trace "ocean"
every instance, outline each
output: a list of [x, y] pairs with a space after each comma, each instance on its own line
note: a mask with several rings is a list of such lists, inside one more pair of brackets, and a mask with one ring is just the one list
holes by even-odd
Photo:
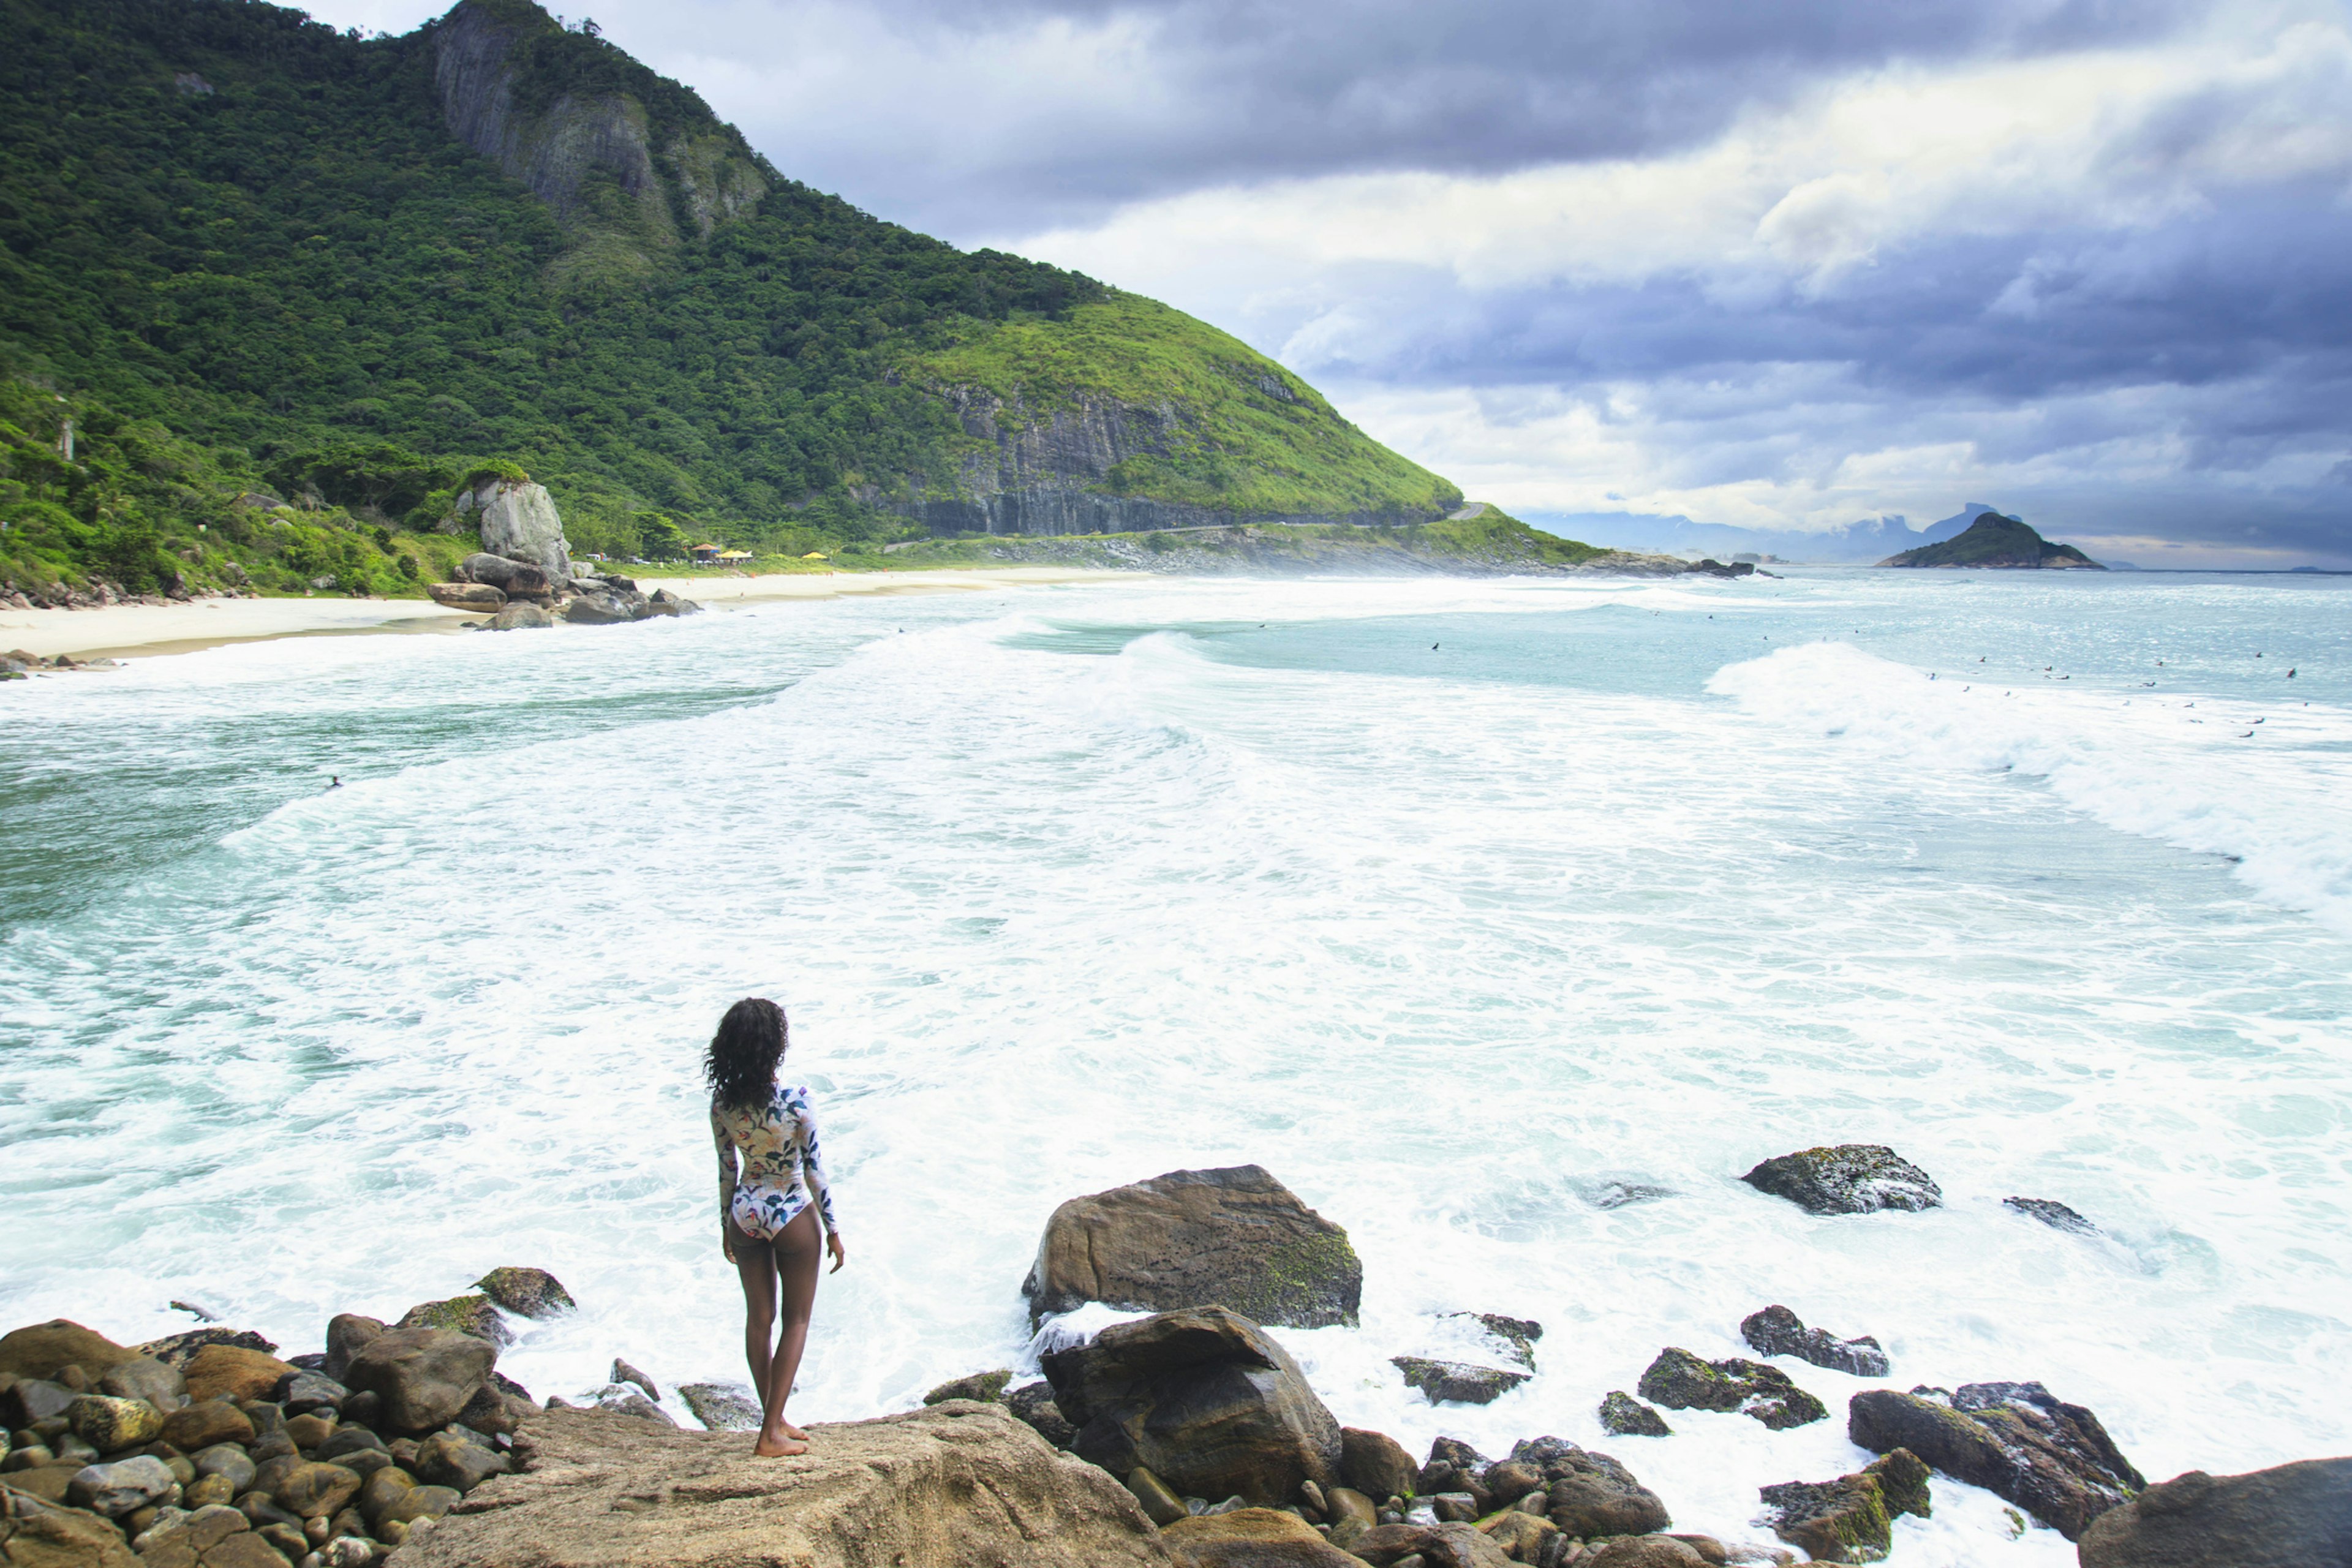
[[[1858, 1388], [2031, 1379], [2095, 1410], [2151, 1480], [2352, 1450], [2342, 1368], [2352, 1359], [2352, 580], [1791, 569], [1780, 580], [1175, 582], [772, 605], [588, 633], [282, 639], [0, 689], [0, 1188], [7, 1205], [0, 1325], [68, 1316], [129, 1342], [192, 1325], [176, 1298], [305, 1352], [337, 1310], [393, 1317], [509, 1262], [551, 1268], [583, 1310], [523, 1331], [499, 1364], [538, 1394], [580, 1395], [622, 1355], [661, 1383], [741, 1377], [740, 1291], [720, 1255], [698, 1054], [724, 1005], [749, 993], [783, 1001], [828, 1149], [850, 1266], [824, 1281], [794, 1415], [804, 1423], [898, 1411], [958, 1373], [1034, 1362], [1020, 1284], [1049, 1213], [1066, 1198], [1176, 1169], [1258, 1163], [1349, 1233], [1366, 1271], [1360, 1327], [1277, 1331], [1341, 1422], [1484, 1449], [1551, 1433], [1619, 1456], [1689, 1529], [1769, 1545], [1756, 1489], [1856, 1468], [1843, 1409]], [[1777, 1434], [1741, 1415], [1668, 1411], [1672, 1438], [1605, 1437], [1594, 1410], [1666, 1346], [1743, 1355], [1738, 1321], [1770, 1302], [1892, 1356], [1880, 1384], [1783, 1361], [1832, 1419]], [[1888, 1143], [1941, 1183], [1940, 1210], [1818, 1219], [1737, 1180], [1767, 1156], [1827, 1142]], [[1429, 1405], [1388, 1358], [1447, 1351], [1458, 1310], [1538, 1320], [1538, 1377], [1487, 1406]], [[1984, 1493], [1938, 1479], [1933, 1520], [1897, 1522], [1896, 1563], [2071, 1564], [2073, 1548]], [[2063, 1235], [2002, 1206], [2011, 1194], [2063, 1201], [2102, 1233]]]

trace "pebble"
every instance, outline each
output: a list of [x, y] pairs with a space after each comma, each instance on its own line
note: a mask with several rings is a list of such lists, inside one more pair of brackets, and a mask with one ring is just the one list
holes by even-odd
[[67, 1494], [72, 1504], [115, 1520], [142, 1507], [168, 1500], [178, 1492], [178, 1485], [165, 1463], [151, 1455], [141, 1455], [113, 1463], [88, 1465], [72, 1478]]

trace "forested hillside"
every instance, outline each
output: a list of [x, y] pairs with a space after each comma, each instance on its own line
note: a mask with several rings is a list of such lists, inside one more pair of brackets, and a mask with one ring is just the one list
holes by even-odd
[[968, 253], [859, 212], [767, 166], [692, 93], [521, 0], [473, 0], [411, 36], [362, 40], [255, 0], [0, 0], [0, 571], [26, 580], [102, 572], [127, 587], [218, 579], [232, 560], [278, 589], [318, 578], [383, 591], [406, 582], [460, 479], [484, 464], [522, 468], [551, 488], [583, 551], [667, 554], [693, 536], [766, 549], [858, 549], [928, 530], [1095, 527], [1139, 505], [1151, 525], [1243, 514], [1426, 521], [1458, 501], [1456, 489], [1363, 437], [1288, 373], [1213, 329], [1074, 273], [991, 252]]

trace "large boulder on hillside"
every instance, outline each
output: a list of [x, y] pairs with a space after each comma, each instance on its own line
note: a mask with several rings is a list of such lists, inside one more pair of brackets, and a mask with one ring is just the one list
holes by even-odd
[[1763, 1161], [1740, 1178], [1759, 1191], [1787, 1199], [1815, 1215], [1851, 1215], [1889, 1210], [1918, 1211], [1941, 1205], [1942, 1196], [1938, 1185], [1923, 1171], [1885, 1146], [1855, 1144], [1812, 1148]]
[[49, 1379], [68, 1365], [79, 1366], [91, 1381], [139, 1353], [77, 1323], [62, 1319], [14, 1330], [0, 1339], [0, 1373], [24, 1378]]
[[343, 1382], [350, 1387], [379, 1395], [382, 1427], [394, 1433], [421, 1434], [454, 1420], [488, 1379], [496, 1360], [496, 1348], [486, 1340], [444, 1328], [390, 1329], [370, 1341], [352, 1356]]
[[499, 479], [486, 479], [457, 499], [457, 510], [461, 521], [469, 517], [478, 523], [483, 553], [533, 563], [541, 569], [548, 583], [568, 581], [573, 574], [568, 546], [558, 512], [546, 489], [535, 483]]
[[1254, 1322], [1305, 1327], [1355, 1323], [1361, 1296], [1361, 1265], [1343, 1228], [1318, 1215], [1261, 1166], [1180, 1172], [1065, 1202], [1050, 1218], [1024, 1288], [1034, 1321], [1093, 1300], [1125, 1309], [1165, 1311], [1214, 1305], [1229, 1309]]
[[1945, 1400], [1935, 1390], [1871, 1390], [1855, 1394], [1849, 1405], [1849, 1436], [1856, 1445], [1879, 1455], [1906, 1447], [1934, 1468], [2003, 1497], [2071, 1540], [2078, 1540], [2091, 1521], [2145, 1489], [2145, 1480], [2122, 1455], [2091, 1410], [2056, 1400], [2039, 1383], [1966, 1384]]
[[2352, 1457], [2301, 1461], [2246, 1474], [2217, 1477], [2195, 1470], [2144, 1490], [2137, 1499], [2104, 1512], [2083, 1531], [2078, 1549], [2081, 1568], [2304, 1568], [2352, 1563]]
[[960, 1568], [991, 1563], [1045, 1568], [1170, 1568], [1173, 1562], [1133, 1498], [1113, 1477], [1054, 1451], [1000, 1405], [954, 1402], [872, 1421], [813, 1425], [810, 1453], [787, 1460], [756, 1458], [743, 1435], [689, 1431], [587, 1411], [552, 1410], [525, 1419], [515, 1440], [530, 1469], [485, 1480], [431, 1531], [411, 1538], [399, 1552], [403, 1568], [511, 1568], [520, 1563], [563, 1564], [565, 1568], [737, 1568], [754, 1563], [793, 1563], [797, 1568]]
[[1077, 1428], [1073, 1451], [1118, 1477], [1145, 1466], [1180, 1493], [1218, 1499], [1237, 1495], [1252, 1505], [1278, 1508], [1292, 1500], [1306, 1479], [1327, 1489], [1339, 1483], [1344, 1454], [1340, 1428], [1290, 1356], [1254, 1323], [1220, 1306], [1170, 1312], [1108, 1328], [1087, 1344], [1048, 1353], [1043, 1364], [1061, 1415]]

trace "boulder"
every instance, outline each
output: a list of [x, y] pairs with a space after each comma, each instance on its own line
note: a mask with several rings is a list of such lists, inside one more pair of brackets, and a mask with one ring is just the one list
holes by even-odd
[[1455, 1402], [1486, 1405], [1528, 1379], [1528, 1373], [1411, 1356], [1391, 1357], [1391, 1363], [1402, 1372], [1406, 1385], [1423, 1393], [1431, 1403]]
[[1862, 1471], [1823, 1483], [1790, 1482], [1759, 1489], [1762, 1500], [1771, 1511], [1775, 1531], [1781, 1540], [1803, 1549], [1816, 1562], [1856, 1563], [1880, 1561], [1892, 1548], [1891, 1521], [1895, 1514], [1906, 1511], [1928, 1518], [1927, 1468], [1907, 1450], [1897, 1448]]
[[972, 1373], [939, 1384], [925, 1394], [922, 1403], [927, 1405], [939, 1404], [950, 1399], [965, 1399], [987, 1402], [1001, 1400], [1013, 1374], [1010, 1370], [1002, 1369]]
[[2091, 1411], [2055, 1400], [2038, 1384], [1968, 1384], [1944, 1403], [1928, 1391], [1864, 1390], [1849, 1402], [1849, 1436], [1856, 1445], [1877, 1454], [1906, 1447], [1932, 1468], [1996, 1493], [2071, 1539], [2078, 1540], [2092, 1520], [2127, 1500], [2147, 1483], [2123, 1457]]
[[550, 582], [568, 580], [573, 573], [559, 514], [545, 488], [534, 483], [499, 479], [486, 480], [460, 499], [461, 510], [477, 510], [483, 552], [537, 564]]
[[647, 602], [648, 615], [678, 616], [700, 614], [704, 609], [698, 603], [680, 597], [665, 589], [658, 589], [650, 595]]
[[442, 1432], [425, 1438], [419, 1444], [411, 1471], [421, 1483], [446, 1486], [467, 1494], [490, 1476], [508, 1473], [513, 1468], [506, 1456], [450, 1432]]
[[527, 602], [509, 604], [484, 625], [488, 629], [498, 631], [548, 628], [554, 625], [554, 618], [549, 610], [538, 605]]
[[504, 1309], [526, 1319], [543, 1320], [576, 1310], [576, 1302], [561, 1282], [545, 1270], [525, 1267], [507, 1266], [493, 1269], [472, 1286]]
[[1545, 1517], [1514, 1509], [1497, 1512], [1479, 1521], [1476, 1527], [1512, 1562], [1522, 1563], [1540, 1563], [1552, 1541], [1563, 1533]]
[[1750, 1346], [1764, 1355], [1790, 1355], [1820, 1367], [1843, 1372], [1857, 1377], [1876, 1378], [1889, 1375], [1890, 1363], [1875, 1338], [1865, 1335], [1843, 1341], [1819, 1328], [1808, 1328], [1790, 1308], [1775, 1304], [1748, 1317], [1740, 1325], [1743, 1336]]
[[2100, 1235], [2099, 1227], [2066, 1205], [2052, 1200], [2011, 1196], [2003, 1200], [2004, 1206], [2063, 1232], [2087, 1237]]
[[186, 1398], [185, 1377], [178, 1368], [152, 1356], [142, 1353], [108, 1370], [98, 1381], [99, 1393], [117, 1397], [144, 1400], [161, 1411], [175, 1410]]
[[1887, 1209], [1915, 1211], [1941, 1206], [1941, 1191], [1927, 1174], [1885, 1146], [1854, 1144], [1811, 1149], [1765, 1160], [1740, 1179], [1762, 1192], [1786, 1199], [1816, 1215], [1864, 1214]]
[[63, 1416], [79, 1393], [62, 1384], [41, 1378], [23, 1378], [11, 1383], [0, 1392], [0, 1423], [16, 1430], [30, 1427], [39, 1421]]
[[184, 1366], [189, 1399], [199, 1402], [222, 1396], [241, 1401], [266, 1401], [282, 1380], [299, 1370], [265, 1352], [214, 1342], [197, 1348]]
[[762, 1423], [763, 1410], [747, 1385], [697, 1383], [679, 1385], [677, 1392], [697, 1419], [708, 1429], [721, 1431], [757, 1431]]
[[0, 1338], [0, 1373], [20, 1378], [52, 1379], [68, 1366], [79, 1366], [88, 1378], [94, 1379], [141, 1352], [118, 1344], [80, 1325], [66, 1320], [55, 1320], [46, 1323], [19, 1328]]
[[372, 1392], [380, 1396], [382, 1426], [394, 1432], [422, 1434], [445, 1425], [461, 1412], [489, 1376], [497, 1349], [485, 1340], [442, 1328], [391, 1329], [368, 1343], [352, 1357], [346, 1380], [353, 1388]]
[[1342, 1453], [1340, 1429], [1290, 1356], [1255, 1324], [1221, 1306], [1167, 1312], [1107, 1328], [1089, 1343], [1047, 1353], [1043, 1365], [1061, 1414], [1077, 1428], [1074, 1452], [1118, 1476], [1146, 1466], [1182, 1494], [1217, 1498], [1237, 1495], [1255, 1506], [1278, 1507], [1295, 1496], [1302, 1480], [1338, 1485]]
[[1603, 1429], [1613, 1436], [1668, 1436], [1673, 1435], [1671, 1426], [1652, 1408], [1622, 1391], [1612, 1391], [1605, 1396], [1599, 1409], [1599, 1419]]
[[1636, 1384], [1640, 1396], [1664, 1407], [1747, 1414], [1774, 1431], [1825, 1419], [1828, 1407], [1777, 1368], [1738, 1357], [1709, 1363], [1683, 1349], [1670, 1347], [1660, 1353]]
[[268, 1489], [278, 1506], [304, 1519], [331, 1517], [356, 1498], [363, 1482], [358, 1474], [340, 1465], [320, 1462], [306, 1462], [296, 1465]]
[[2352, 1563], [2352, 1457], [2302, 1461], [2222, 1478], [2195, 1470], [2147, 1489], [2136, 1499], [2101, 1513], [2081, 1534], [2078, 1550], [2080, 1568], [2305, 1568], [2308, 1565]]
[[1127, 1488], [1153, 1523], [1163, 1527], [1189, 1515], [1183, 1501], [1147, 1468], [1138, 1467], [1126, 1478]]
[[1015, 1415], [1029, 1425], [1047, 1442], [1057, 1448], [1068, 1449], [1076, 1440], [1076, 1428], [1064, 1416], [1054, 1400], [1050, 1384], [1040, 1381], [1010, 1391], [1004, 1401]]
[[320, 1372], [302, 1371], [287, 1379], [274, 1394], [274, 1399], [288, 1414], [299, 1416], [322, 1411], [331, 1416], [351, 1398], [350, 1389]]
[[466, 584], [488, 587], [498, 592], [502, 601], [507, 598], [525, 598], [543, 601], [552, 596], [553, 584], [545, 571], [538, 564], [485, 552], [467, 555], [459, 566], [459, 577]]
[[142, 1568], [142, 1560], [126, 1546], [121, 1532], [101, 1517], [81, 1510], [48, 1503], [7, 1486], [0, 1486], [0, 1560], [16, 1568]]
[[162, 1439], [186, 1453], [224, 1444], [248, 1445], [257, 1436], [251, 1418], [228, 1399], [215, 1398], [191, 1403], [165, 1417], [161, 1432]]
[[652, 1400], [658, 1401], [661, 1396], [658, 1387], [650, 1375], [621, 1358], [615, 1357], [609, 1376], [612, 1383], [627, 1383], [635, 1385]]
[[611, 1414], [674, 1426], [676, 1421], [656, 1403], [632, 1385], [608, 1385], [595, 1394], [591, 1408]]
[[320, 1369], [325, 1375], [340, 1382], [344, 1381], [352, 1357], [361, 1349], [385, 1331], [387, 1326], [380, 1321], [358, 1314], [343, 1313], [331, 1319], [327, 1327], [325, 1358]]
[[494, 615], [507, 605], [507, 596], [499, 588], [485, 584], [463, 583], [434, 583], [426, 585], [426, 593], [438, 605], [472, 613]]
[[65, 1415], [74, 1434], [101, 1453], [111, 1453], [145, 1445], [160, 1436], [165, 1424], [163, 1414], [144, 1399], [114, 1397], [103, 1394], [79, 1394], [68, 1405]]
[[1383, 1525], [1357, 1537], [1348, 1548], [1353, 1556], [1378, 1568], [1391, 1568], [1409, 1558], [1418, 1557], [1427, 1568], [1507, 1568], [1511, 1560], [1494, 1542], [1468, 1523], [1446, 1522], [1430, 1526], [1408, 1524]]
[[598, 592], [580, 595], [569, 601], [562, 609], [563, 618], [571, 623], [593, 626], [625, 624], [635, 618], [629, 606], [617, 595], [608, 592]]
[[1577, 1568], [1706, 1568], [1706, 1560], [1692, 1543], [1671, 1535], [1648, 1534], [1621, 1538], [1602, 1542], [1597, 1550], [1579, 1559]]
[[173, 1472], [162, 1459], [143, 1453], [117, 1462], [89, 1465], [72, 1476], [68, 1495], [72, 1505], [115, 1520], [141, 1509], [169, 1500], [178, 1484]]
[[1179, 1518], [1161, 1530], [1161, 1541], [1181, 1568], [1362, 1568], [1361, 1560], [1334, 1547], [1295, 1514], [1264, 1508], [1248, 1508], [1220, 1514]]
[[1090, 1301], [1157, 1312], [1220, 1305], [1255, 1322], [1306, 1327], [1355, 1323], [1361, 1296], [1361, 1266], [1342, 1228], [1320, 1217], [1260, 1166], [1180, 1172], [1066, 1202], [1052, 1215], [1024, 1286], [1034, 1322]]
[[218, 1345], [273, 1355], [278, 1345], [255, 1331], [213, 1327], [186, 1331], [134, 1347], [137, 1354], [156, 1359], [183, 1371], [197, 1352], [208, 1346]]
[[499, 1347], [512, 1342], [513, 1334], [497, 1308], [485, 1294], [469, 1294], [442, 1300], [422, 1303], [409, 1309], [393, 1327], [397, 1330], [440, 1329], [470, 1335]]
[[1396, 1496], [1410, 1496], [1416, 1489], [1418, 1469], [1405, 1447], [1386, 1434], [1368, 1429], [1342, 1428], [1341, 1479], [1344, 1485], [1379, 1502]]
[[1521, 1441], [1513, 1447], [1511, 1461], [1534, 1466], [1547, 1480], [1547, 1515], [1565, 1534], [1587, 1539], [1613, 1535], [1638, 1535], [1666, 1529], [1672, 1521], [1662, 1501], [1615, 1458], [1550, 1436]]
[[1535, 1370], [1534, 1345], [1542, 1338], [1543, 1329], [1539, 1322], [1491, 1313], [1454, 1312], [1440, 1315], [1443, 1319], [1459, 1320], [1475, 1324], [1496, 1342], [1496, 1349], [1531, 1372]]
[[954, 1402], [873, 1421], [814, 1426], [810, 1453], [786, 1461], [755, 1458], [742, 1437], [611, 1421], [587, 1412], [551, 1410], [525, 1421], [516, 1441], [531, 1458], [525, 1472], [491, 1479], [432, 1530], [411, 1536], [398, 1556], [403, 1568], [504, 1568], [523, 1563], [562, 1563], [567, 1568], [734, 1568], [746, 1563], [793, 1563], [797, 1568], [947, 1568], [997, 1562], [1037, 1568], [1167, 1568], [1172, 1560], [1130, 1494], [1110, 1475], [1055, 1453], [1001, 1405]]

